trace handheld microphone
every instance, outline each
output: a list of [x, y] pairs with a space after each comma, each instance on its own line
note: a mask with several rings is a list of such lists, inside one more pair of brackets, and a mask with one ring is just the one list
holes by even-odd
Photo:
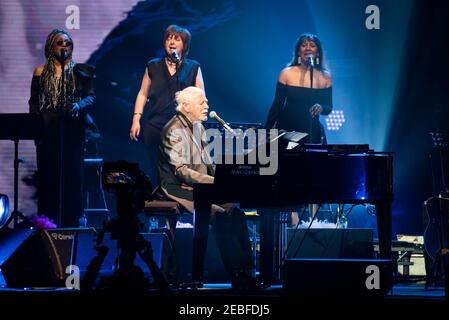
[[179, 64], [180, 63], [180, 59], [179, 55], [178, 55], [176, 50], [173, 50], [170, 55], [171, 59], [177, 63], [175, 64]]
[[235, 134], [235, 132], [224, 120], [219, 117], [215, 111], [211, 111], [209, 114], [210, 117], [216, 120], [219, 124], [223, 126], [225, 130], [229, 131], [230, 133]]
[[307, 58], [309, 64], [311, 68], [314, 68], [315, 64], [314, 66], [314, 57], [313, 55], [309, 55]]

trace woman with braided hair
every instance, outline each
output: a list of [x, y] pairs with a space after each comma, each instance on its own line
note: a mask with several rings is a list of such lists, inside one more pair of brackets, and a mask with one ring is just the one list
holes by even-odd
[[54, 220], [58, 226], [69, 227], [77, 226], [77, 220], [82, 211], [81, 202], [82, 152], [86, 122], [90, 117], [86, 111], [94, 104], [95, 98], [92, 83], [94, 68], [85, 64], [77, 64], [72, 60], [73, 42], [69, 34], [62, 29], [55, 29], [48, 35], [45, 46], [45, 54], [46, 62], [35, 69], [32, 80], [29, 104], [30, 112], [41, 115], [44, 125], [43, 137], [36, 141], [36, 145], [38, 176], [38, 214], [43, 214]]

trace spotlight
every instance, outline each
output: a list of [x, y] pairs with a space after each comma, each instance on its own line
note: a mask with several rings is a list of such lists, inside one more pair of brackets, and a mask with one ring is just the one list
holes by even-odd
[[339, 130], [345, 121], [345, 119], [344, 114], [342, 110], [333, 110], [328, 116], [326, 119], [326, 123], [328, 131], [329, 130]]
[[0, 229], [5, 224], [8, 219], [10, 215], [9, 208], [9, 200], [7, 196], [3, 194], [0, 194]]

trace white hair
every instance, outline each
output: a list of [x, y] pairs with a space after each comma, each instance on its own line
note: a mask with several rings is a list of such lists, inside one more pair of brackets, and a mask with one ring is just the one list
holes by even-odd
[[185, 103], [189, 103], [199, 94], [204, 93], [204, 91], [200, 88], [192, 86], [190, 86], [176, 93], [176, 105], [177, 103], [176, 111], [180, 112], [185, 111], [183, 107], [184, 102]]

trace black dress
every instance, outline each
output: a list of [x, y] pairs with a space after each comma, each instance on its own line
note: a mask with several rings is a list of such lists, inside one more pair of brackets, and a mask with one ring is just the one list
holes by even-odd
[[[29, 107], [30, 113], [38, 114], [42, 116], [44, 127], [43, 137], [36, 141], [36, 152], [38, 175], [38, 214], [46, 216], [53, 220], [60, 227], [78, 227], [78, 219], [82, 210], [82, 160], [85, 124], [88, 108], [94, 104], [95, 96], [92, 86], [94, 68], [85, 64], [76, 64], [73, 70], [75, 78], [75, 93], [72, 101], [67, 103], [65, 107], [49, 108], [40, 105], [39, 98], [42, 89], [40, 76], [33, 76], [31, 88], [31, 96], [29, 100]], [[81, 110], [79, 117], [71, 117], [70, 113], [71, 103], [79, 103]]]
[[158, 180], [157, 166], [158, 164], [158, 147], [161, 139], [160, 135], [162, 129], [167, 123], [176, 113], [175, 109], [176, 107], [174, 99], [176, 92], [190, 86], [195, 86], [198, 70], [200, 66], [198, 62], [188, 59], [183, 60], [176, 73], [171, 76], [169, 72], [164, 58], [157, 58], [148, 62], [147, 67], [148, 74], [151, 81], [149, 96], [149, 111], [143, 127], [144, 142], [148, 147], [150, 162], [150, 178], [155, 186]]
[[310, 134], [308, 142], [315, 143], [326, 143], [326, 139], [324, 129], [318, 117], [311, 118], [309, 109], [315, 104], [320, 104], [323, 109], [321, 115], [328, 115], [332, 110], [332, 87], [319, 89], [286, 85], [279, 82], [277, 84], [275, 97], [271, 108], [267, 118], [266, 127], [268, 129], [276, 128], [280, 130], [304, 132]]

